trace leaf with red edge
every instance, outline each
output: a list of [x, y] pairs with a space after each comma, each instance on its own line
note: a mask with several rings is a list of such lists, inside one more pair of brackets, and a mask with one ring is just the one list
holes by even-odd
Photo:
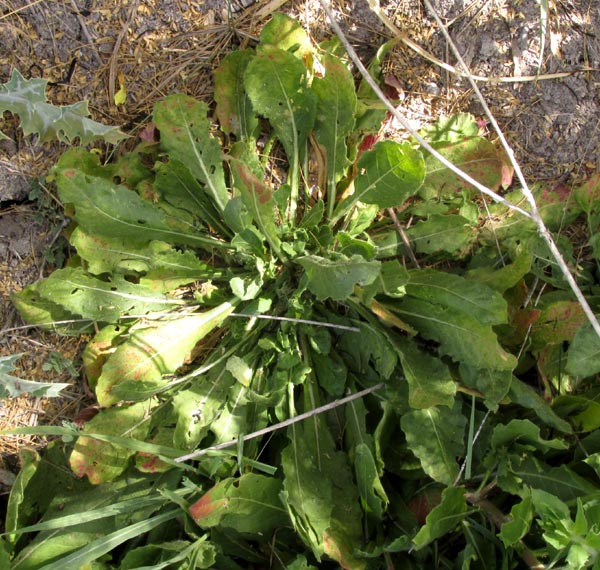
[[[508, 186], [512, 180], [512, 169], [503, 155], [492, 143], [480, 137], [473, 137], [454, 142], [436, 145], [436, 150], [451, 162], [480, 183], [493, 190]], [[426, 168], [426, 175], [421, 194], [434, 195], [441, 193], [450, 193], [459, 192], [472, 186], [451, 171], [432, 155], [428, 155], [425, 160]]]
[[579, 329], [586, 321], [586, 317], [582, 308], [578, 302], [565, 300], [552, 303], [542, 309], [539, 317], [533, 325], [531, 332], [531, 337], [535, 347], [542, 348], [549, 344], [557, 344], [566, 341], [571, 342]]
[[106, 409], [102, 410], [85, 424], [82, 434], [77, 440], [69, 460], [71, 468], [76, 475], [80, 477], [87, 475], [89, 480], [93, 485], [113, 480], [123, 473], [128, 466], [130, 457], [136, 452], [126, 448], [85, 436], [85, 434], [98, 434], [111, 436], [128, 437], [143, 440], [146, 436], [149, 428], [148, 423], [142, 421], [148, 411], [148, 404], [144, 403]]

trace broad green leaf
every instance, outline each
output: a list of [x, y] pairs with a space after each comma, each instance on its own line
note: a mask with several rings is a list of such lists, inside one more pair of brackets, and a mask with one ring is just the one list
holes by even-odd
[[154, 167], [156, 177], [150, 190], [150, 197], [153, 202], [158, 203], [165, 209], [167, 204], [184, 212], [188, 212], [194, 216], [196, 221], [206, 229], [210, 227], [212, 231], [219, 231], [224, 235], [229, 234], [222, 218], [211, 199], [206, 187], [201, 184], [187, 166], [183, 163], [171, 156], [169, 162], [157, 162]]
[[142, 315], [152, 312], [168, 311], [180, 306], [181, 302], [166, 297], [142, 286], [134, 284], [117, 275], [113, 277], [112, 281], [104, 281], [88, 275], [80, 268], [67, 268], [55, 271], [47, 278], [36, 284], [35, 291], [43, 298], [62, 306], [71, 313], [102, 322], [116, 322], [124, 315]]
[[363, 507], [367, 514], [372, 516], [377, 520], [381, 520], [389, 502], [387, 495], [380, 479], [373, 453], [367, 444], [361, 443], [354, 448], [354, 462], [357, 486], [360, 494]]
[[281, 496], [296, 531], [313, 552], [319, 562], [324, 553], [335, 559], [345, 568], [352, 570], [362, 570], [365, 566], [364, 561], [357, 559], [353, 556], [352, 549], [361, 536], [360, 515], [358, 509], [358, 494], [353, 484], [351, 475], [344, 453], [335, 450], [331, 436], [321, 432], [318, 449], [306, 435], [303, 424], [291, 426], [289, 431], [291, 442], [282, 452], [281, 460], [284, 476], [284, 490]]
[[80, 145], [86, 145], [96, 139], [101, 139], [112, 144], [116, 144], [127, 137], [118, 127], [106, 126], [89, 119], [88, 103], [83, 101], [67, 106], [55, 106], [47, 102], [45, 92], [49, 80], [38, 78], [26, 79], [14, 68], [10, 80], [4, 84], [0, 84], [0, 112], [8, 111], [19, 116], [24, 135], [39, 134], [41, 142], [55, 139], [72, 144], [78, 139]]
[[516, 365], [516, 358], [501, 347], [491, 326], [482, 324], [479, 320], [464, 312], [448, 307], [414, 298], [405, 297], [387, 306], [409, 324], [419, 331], [426, 339], [438, 342], [440, 353], [449, 355], [456, 361], [465, 363], [480, 369], [489, 368], [500, 370], [512, 370]]
[[[276, 136], [281, 142], [285, 150], [289, 163], [292, 177], [298, 174], [300, 162], [305, 155], [305, 149], [308, 136], [314, 124], [316, 108], [316, 98], [307, 86], [307, 73], [304, 64], [291, 53], [280, 49], [270, 48], [259, 53], [249, 62], [245, 75], [245, 84], [248, 95], [257, 112], [268, 119]], [[289, 182], [294, 185], [296, 181]]]
[[143, 199], [135, 192], [122, 185], [118, 185], [104, 178], [90, 175], [76, 168], [62, 168], [60, 162], [55, 171], [60, 199], [66, 204], [71, 204], [74, 209], [73, 217], [87, 233], [103, 237], [127, 239], [132, 242], [144, 243], [153, 240], [162, 240], [172, 243], [187, 244], [202, 247], [220, 247], [224, 245], [216, 239], [191, 228], [173, 217], [169, 216], [159, 207]]
[[178, 161], [186, 165], [195, 178], [204, 185], [215, 206], [219, 212], [223, 212], [228, 199], [224, 176], [221, 147], [217, 139], [210, 134], [210, 124], [207, 117], [208, 106], [204, 103], [182, 94], [174, 94], [155, 104], [153, 117], [156, 125], [160, 131], [160, 144], [164, 150], [176, 157]]
[[35, 499], [35, 493], [28, 485], [38, 470], [41, 460], [40, 455], [33, 449], [22, 448], [19, 452], [20, 469], [11, 488], [10, 495], [6, 507], [5, 530], [9, 535], [7, 539], [10, 543], [16, 542], [17, 534], [12, 534], [31, 522], [33, 517], [40, 516], [34, 509], [40, 508]]
[[335, 204], [336, 194], [336, 185], [345, 173], [350, 164], [346, 140], [354, 128], [355, 115], [357, 102], [352, 75], [345, 64], [336, 57], [324, 54], [322, 58], [322, 62], [325, 69], [324, 76], [313, 78], [312, 89], [317, 98], [316, 116], [314, 130], [316, 141], [326, 160], [326, 169], [328, 216], [332, 216]]
[[[182, 540], [163, 542], [159, 544], [147, 544], [129, 550], [120, 563], [120, 570], [139, 570], [143, 568], [155, 570], [171, 567], [176, 563], [184, 561], [191, 565], [188, 567], [197, 569], [214, 567], [217, 552], [215, 545], [209, 542], [204, 537], [191, 544], [187, 541]], [[191, 562], [193, 557], [196, 563]]]
[[[393, 141], [381, 141], [371, 150], [363, 153], [357, 165], [358, 175], [354, 182], [354, 193], [350, 198], [350, 206], [359, 201], [369, 204], [375, 204], [380, 208], [384, 208], [400, 206], [410, 197], [416, 194], [423, 181], [424, 175], [424, 163], [421, 153], [406, 142], [401, 144]], [[341, 203], [342, 212], [349, 208]]]
[[529, 489], [543, 490], [554, 495], [557, 499], [565, 502], [574, 501], [578, 497], [597, 496], [600, 491], [600, 488], [576, 473], [569, 467], [565, 465], [553, 467], [531, 456], [526, 456], [522, 459], [512, 455], [505, 468], [501, 469], [498, 479], [499, 486], [508, 492], [525, 497]]
[[587, 377], [592, 376], [600, 372], [600, 339], [590, 324], [586, 322], [577, 331], [568, 351], [566, 369], [570, 373], [579, 376]]
[[251, 50], [237, 50], [225, 55], [219, 66], [214, 72], [214, 98], [216, 103], [215, 114], [224, 132], [234, 134], [238, 140], [247, 140], [255, 138], [258, 125], [258, 119], [253, 109], [252, 104], [245, 91], [244, 82], [244, 74], [248, 64], [255, 53]]
[[526, 408], [530, 409], [547, 425], [564, 433], [572, 433], [572, 428], [570, 424], [555, 413], [547, 402], [532, 388], [513, 376], [509, 392], [510, 399], [515, 403]]
[[[507, 187], [512, 179], [512, 168], [500, 152], [492, 143], [480, 137], [472, 137], [434, 145], [437, 151], [456, 166], [487, 187], [496, 190], [502, 186]], [[437, 196], [441, 194], [459, 192], [471, 186], [430, 154], [426, 156], [425, 163], [426, 174], [423, 186], [424, 195]]]
[[530, 272], [533, 260], [532, 256], [529, 252], [524, 250], [516, 256], [512, 262], [503, 266], [498, 269], [491, 267], [482, 267], [470, 270], [465, 274], [468, 279], [477, 281], [501, 293], [502, 293], [514, 287]]
[[[166, 282], [171, 284], [178, 283], [173, 289], [183, 283], [211, 279], [219, 276], [220, 272], [213, 269], [203, 262], [191, 250], [180, 251], [169, 244], [159, 241], [152, 241], [146, 244], [132, 243], [120, 238], [101, 237], [87, 233], [80, 227], [76, 227], [69, 240], [76, 249], [80, 257], [86, 261], [86, 270], [95, 275], [106, 273], [127, 274], [132, 275], [147, 274], [141, 282], [154, 290], [155, 281], [164, 273], [169, 273], [165, 277]], [[163, 287], [160, 292], [165, 292]]]
[[258, 50], [277, 48], [294, 54], [299, 58], [303, 60], [307, 60], [313, 51], [313, 45], [309, 36], [298, 21], [287, 14], [279, 13], [274, 13], [271, 19], [263, 28], [261, 32]]
[[528, 420], [522, 419], [513, 419], [507, 424], [498, 424], [494, 429], [492, 436], [491, 443], [494, 448], [502, 446], [509, 446], [515, 443], [532, 450], [537, 449], [543, 451], [547, 451], [551, 449], [560, 450], [568, 449], [568, 445], [564, 441], [557, 439], [548, 440], [541, 438], [540, 427]]
[[408, 448], [417, 456], [425, 472], [434, 480], [449, 486], [453, 485], [459, 471], [457, 460], [464, 452], [464, 433], [466, 425], [466, 418], [459, 412], [460, 408], [455, 405], [454, 409], [439, 407], [422, 410], [413, 410], [403, 415], [401, 419], [401, 427], [406, 437]]
[[242, 534], [257, 535], [269, 535], [279, 527], [289, 524], [286, 510], [282, 506], [279, 496], [282, 489], [281, 481], [275, 478], [257, 474], [248, 473], [237, 479], [226, 479], [220, 482], [189, 507], [189, 513], [198, 525], [203, 528], [209, 528], [216, 526], [232, 529]]
[[61, 391], [71, 385], [67, 383], [42, 382], [27, 380], [8, 374], [14, 370], [14, 363], [24, 355], [22, 353], [8, 356], [0, 356], [0, 399], [5, 398], [16, 398], [27, 393], [31, 397], [54, 397], [61, 396]]
[[[237, 302], [226, 302], [215, 308], [204, 313], [175, 315], [171, 318], [151, 324], [142, 323], [131, 328], [126, 339], [108, 358], [102, 369], [102, 373], [97, 382], [96, 393], [100, 405], [107, 406], [114, 404], [121, 400], [136, 400], [149, 398], [153, 390], [167, 383], [163, 376], [174, 373], [186, 360], [197, 343], [209, 333], [217, 328], [236, 307]], [[149, 394], [145, 393], [146, 387], [150, 390]]]
[[418, 253], [428, 254], [445, 253], [459, 253], [466, 249], [477, 237], [475, 230], [470, 222], [461, 215], [440, 215], [434, 214], [426, 220], [420, 221], [410, 228], [406, 230], [406, 234]]
[[456, 384], [446, 364], [439, 359], [421, 350], [416, 343], [408, 338], [397, 338], [394, 342], [397, 347], [403, 371], [409, 384], [409, 403], [412, 409], [424, 409], [444, 405], [452, 408], [456, 391]]
[[462, 383], [471, 388], [480, 392], [483, 396], [486, 404], [490, 410], [496, 411], [499, 405], [508, 395], [513, 379], [512, 371], [487, 368], [480, 369], [461, 363], [459, 369]]
[[308, 289], [320, 300], [329, 299], [342, 301], [347, 299], [353, 292], [355, 285], [367, 285], [373, 282], [379, 274], [381, 265], [379, 261], [367, 261], [357, 255], [350, 257], [340, 256], [336, 259], [327, 258], [313, 255], [296, 258], [295, 261], [304, 268], [308, 282]]
[[467, 515], [467, 505], [464, 488], [450, 486], [442, 491], [442, 501], [427, 515], [425, 524], [413, 538], [413, 543], [416, 549], [418, 550], [435, 540], [443, 536], [454, 529]]
[[147, 435], [149, 427], [148, 423], [143, 421], [149, 410], [149, 406], [145, 402], [131, 405], [102, 410], [85, 424], [82, 434], [76, 442], [69, 461], [71, 467], [75, 474], [80, 477], [86, 475], [91, 483], [97, 484], [113, 480], [124, 472], [135, 451], [85, 436], [86, 433], [96, 433], [142, 439]]
[[234, 180], [234, 186], [241, 194], [243, 203], [251, 214], [261, 233], [271, 246], [277, 256], [281, 258], [280, 242], [277, 232], [277, 228], [275, 222], [275, 207], [272, 195], [272, 190], [250, 170], [244, 162], [231, 158], [230, 164]]
[[533, 512], [532, 501], [530, 497], [526, 497], [520, 502], [515, 504], [511, 509], [509, 520], [503, 523], [498, 536], [506, 547], [513, 547], [529, 532], [533, 517]]
[[409, 280], [406, 286], [406, 293], [411, 296], [467, 313], [483, 324], [495, 325], [507, 323], [507, 303], [501, 295], [492, 289], [476, 281], [471, 281], [457, 275], [432, 269], [409, 270]]

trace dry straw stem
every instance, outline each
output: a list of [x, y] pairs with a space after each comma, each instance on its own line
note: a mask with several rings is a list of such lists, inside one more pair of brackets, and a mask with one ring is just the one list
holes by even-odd
[[359, 399], [384, 387], [385, 383], [380, 383], [353, 394], [316, 408], [260, 430], [226, 442], [185, 455], [175, 458], [175, 462], [182, 462], [199, 457], [211, 452], [235, 446], [239, 443], [247, 441], [281, 429], [297, 423], [304, 420], [334, 409], [352, 401]]
[[[344, 46], [349, 56], [356, 66], [361, 74], [391, 114], [419, 143], [426, 150], [448, 168], [485, 195], [490, 196], [493, 200], [506, 206], [533, 220], [537, 227], [539, 233], [547, 244], [552, 254], [596, 334], [600, 337], [600, 324], [576, 282], [540, 215], [534, 198], [518, 164], [514, 157], [514, 152], [508, 143], [497, 122], [493, 116], [467, 66], [439, 17], [428, 0], [424, 0], [428, 10], [432, 13], [477, 96], [500, 139], [518, 178], [522, 186], [522, 191], [530, 206], [532, 212], [527, 212], [478, 182], [449, 161], [438, 152], [412, 128], [406, 119], [402, 116], [385, 95], [374, 79], [373, 79], [339, 26], [331, 10], [327, 0], [319, 0], [336, 34]], [[376, 6], [375, 2], [370, 2], [371, 7]], [[380, 10], [375, 10], [376, 14], [380, 15]]]

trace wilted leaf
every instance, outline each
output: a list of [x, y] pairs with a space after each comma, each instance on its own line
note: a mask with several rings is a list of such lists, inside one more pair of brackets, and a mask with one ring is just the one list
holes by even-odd
[[559, 344], [565, 341], [571, 342], [580, 328], [587, 320], [582, 308], [577, 301], [557, 301], [543, 307], [538, 318], [531, 328], [531, 336], [534, 348], [541, 347], [545, 347], [550, 344]]
[[60, 392], [64, 389], [70, 386], [70, 384], [64, 383], [42, 382], [25, 380], [10, 374], [14, 369], [14, 363], [24, 355], [22, 353], [9, 356], [0, 356], [0, 399], [5, 398], [15, 398], [27, 394], [32, 397], [56, 397], [61, 395]]
[[0, 84], [0, 112], [8, 111], [19, 116], [24, 134], [38, 133], [41, 141], [47, 141], [55, 138], [61, 141], [73, 144], [77, 138], [80, 144], [85, 145], [96, 139], [100, 138], [109, 143], [116, 144], [127, 136], [116, 127], [103, 125], [88, 118], [89, 114], [87, 102], [83, 101], [67, 106], [55, 106], [46, 102], [45, 90], [48, 84], [48, 80], [37, 78], [26, 80], [17, 70], [13, 70], [10, 80], [4, 84]]
[[464, 433], [466, 425], [466, 418], [459, 412], [460, 408], [455, 405], [455, 408], [439, 407], [422, 410], [413, 410], [403, 415], [401, 419], [401, 427], [406, 436], [407, 443], [410, 450], [418, 457], [425, 472], [434, 480], [449, 486], [453, 485], [459, 471], [457, 460], [464, 452]]

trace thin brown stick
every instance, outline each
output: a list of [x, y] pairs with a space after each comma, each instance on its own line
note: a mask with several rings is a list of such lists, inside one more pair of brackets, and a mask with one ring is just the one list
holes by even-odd
[[420, 266], [416, 257], [413, 251], [409, 240], [404, 229], [401, 224], [393, 208], [388, 208], [388, 212], [393, 222], [395, 227], [403, 242], [406, 248], [407, 248], [408, 254], [414, 266], [418, 269], [420, 269]]
[[376, 385], [330, 403], [293, 417], [268, 427], [232, 440], [175, 458], [175, 462], [182, 462], [199, 457], [211, 452], [235, 446], [240, 442], [244, 442], [284, 428], [309, 418], [333, 409], [355, 400], [363, 397], [384, 387], [384, 383], [380, 383]]

